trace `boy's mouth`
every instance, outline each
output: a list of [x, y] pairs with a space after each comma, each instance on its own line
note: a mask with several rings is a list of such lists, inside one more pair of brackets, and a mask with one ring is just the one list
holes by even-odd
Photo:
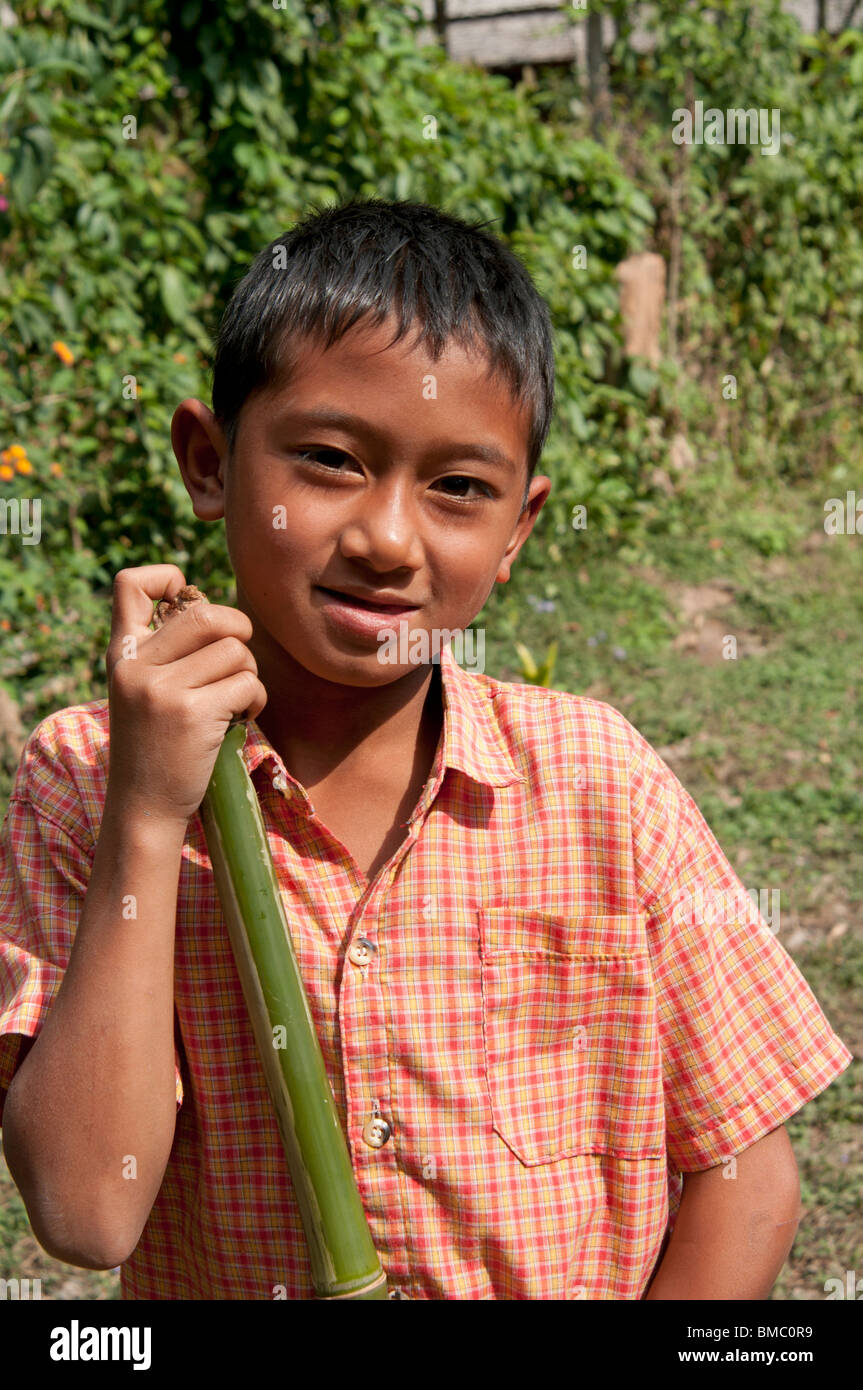
[[315, 586], [318, 591], [327, 596], [365, 611], [379, 613], [385, 615], [397, 615], [417, 610], [418, 605], [409, 604], [393, 595], [387, 595], [382, 599], [362, 594], [358, 591], [340, 591], [320, 586]]

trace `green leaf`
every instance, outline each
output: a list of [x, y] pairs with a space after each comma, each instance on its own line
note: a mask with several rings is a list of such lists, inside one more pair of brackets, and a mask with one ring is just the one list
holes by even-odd
[[659, 380], [658, 375], [654, 370], [644, 363], [633, 361], [629, 367], [629, 381], [632, 388], [640, 397], [647, 398], [655, 388]]
[[17, 201], [25, 207], [31, 202], [51, 171], [54, 147], [50, 133], [41, 127], [31, 126], [21, 132], [13, 159], [11, 181]]
[[70, 20], [87, 28], [92, 28], [107, 33], [113, 33], [116, 27], [116, 20], [112, 18], [107, 18], [97, 12], [82, 4], [71, 3], [66, 8], [66, 12]]
[[22, 93], [22, 88], [20, 84], [11, 87], [0, 105], [0, 126], [2, 126], [10, 117]]
[[175, 266], [163, 265], [157, 268], [161, 300], [166, 312], [173, 322], [182, 323], [188, 315], [189, 311], [183, 278]]
[[655, 214], [653, 206], [648, 198], [641, 190], [635, 189], [630, 193], [628, 201], [630, 209], [643, 218], [652, 223], [655, 219]]
[[71, 334], [77, 333], [79, 325], [73, 303], [65, 289], [60, 283], [55, 283], [52, 287], [50, 293], [52, 301], [64, 328]]
[[22, 341], [29, 346], [47, 345], [51, 338], [52, 332], [52, 325], [44, 313], [31, 303], [21, 302], [13, 308], [12, 315]]

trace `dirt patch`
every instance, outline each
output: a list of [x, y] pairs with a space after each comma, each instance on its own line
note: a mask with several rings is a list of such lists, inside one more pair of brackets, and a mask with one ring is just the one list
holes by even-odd
[[664, 593], [680, 630], [671, 643], [671, 650], [694, 657], [701, 664], [707, 666], [718, 665], [727, 660], [765, 655], [772, 646], [762, 634], [721, 616], [721, 611], [733, 604], [738, 595], [739, 586], [731, 580], [716, 579], [697, 585], [679, 584], [649, 565], [635, 570], [636, 578]]
[[686, 586], [673, 584], [665, 586], [670, 599], [677, 609], [684, 628], [671, 643], [672, 650], [694, 656], [701, 665], [718, 665], [727, 660], [762, 655], [769, 650], [769, 644], [756, 631], [743, 629], [718, 615], [718, 611], [734, 603], [738, 587], [729, 581], [713, 581], [702, 585]]

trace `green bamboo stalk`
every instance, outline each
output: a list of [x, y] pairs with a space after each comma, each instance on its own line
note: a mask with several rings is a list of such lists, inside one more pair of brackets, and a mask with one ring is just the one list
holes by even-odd
[[[387, 1282], [371, 1238], [291, 939], [255, 789], [241, 756], [247, 732], [243, 716], [232, 721], [218, 753], [201, 809], [208, 850], [244, 996], [291, 1175], [309, 1251], [315, 1294], [320, 1299], [387, 1300]], [[151, 620], [156, 631], [175, 613], [196, 602], [208, 602], [206, 595], [193, 584], [158, 602]]]
[[[201, 810], [210, 859], [243, 990], [297, 1198], [309, 1251], [317, 1299], [379, 1300], [388, 1298], [386, 1279], [371, 1238], [290, 935], [256, 792], [242, 757], [246, 734], [245, 722], [231, 725], [219, 752]], [[284, 1028], [284, 1046], [277, 1046], [276, 1028]]]

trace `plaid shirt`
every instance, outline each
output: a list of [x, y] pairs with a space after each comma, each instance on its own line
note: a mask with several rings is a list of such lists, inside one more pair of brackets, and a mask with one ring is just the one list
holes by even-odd
[[[638, 1299], [644, 1294], [679, 1205], [683, 1172], [706, 1169], [749, 1147], [823, 1090], [852, 1060], [796, 966], [750, 901], [689, 794], [624, 715], [601, 701], [463, 672], [445, 647], [436, 670], [446, 716], [436, 760], [400, 846], [370, 885], [253, 721], [243, 754], [256, 787], [306, 989], [370, 1227], [394, 1296], [418, 1299]], [[313, 1296], [303, 1232], [215, 889], [200, 818], [191, 818], [182, 857], [176, 931], [177, 1120], [168, 1169], [138, 1246], [122, 1269], [122, 1296], [134, 1299], [305, 1299]], [[62, 978], [87, 887], [105, 795], [109, 705], [102, 699], [56, 712], [33, 730], [23, 753], [0, 841], [0, 1098], [16, 1069], [22, 1035], [37, 1034]], [[362, 1130], [377, 1111], [392, 1128], [382, 1148], [368, 1145]]]

